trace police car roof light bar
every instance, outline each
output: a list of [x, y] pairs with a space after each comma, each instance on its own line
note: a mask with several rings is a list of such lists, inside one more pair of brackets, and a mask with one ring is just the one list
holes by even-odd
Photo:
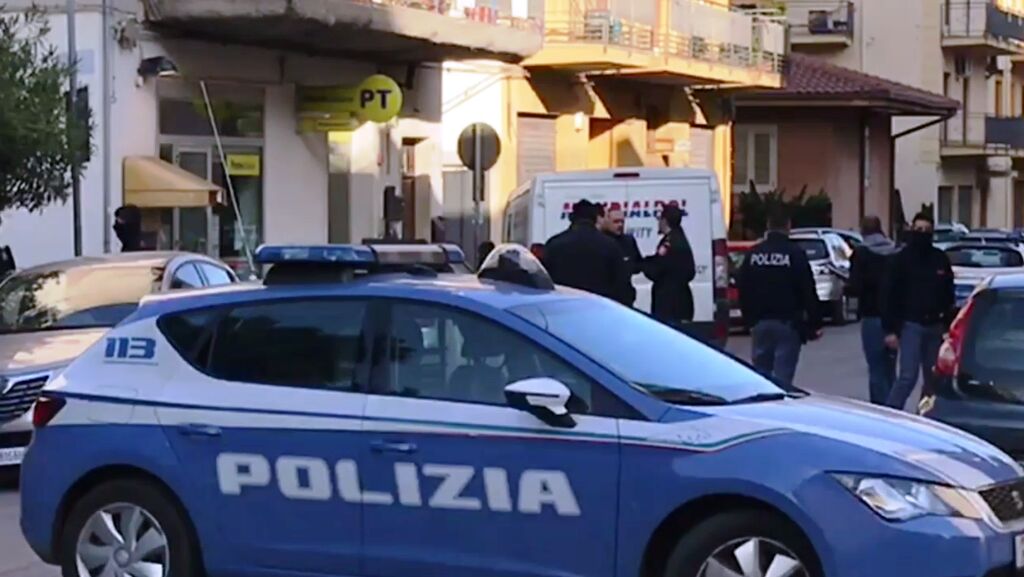
[[263, 284], [303, 284], [311, 282], [346, 282], [356, 275], [389, 272], [404, 272], [419, 274], [443, 272], [452, 264], [463, 264], [466, 257], [459, 247], [452, 245], [394, 244], [375, 243], [370, 245], [311, 245], [303, 246], [265, 245], [258, 248], [254, 256], [255, 263], [270, 267]]

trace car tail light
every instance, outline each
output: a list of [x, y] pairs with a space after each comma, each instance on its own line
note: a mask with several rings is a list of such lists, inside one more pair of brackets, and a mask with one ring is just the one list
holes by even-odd
[[935, 374], [948, 377], [955, 377], [959, 372], [963, 346], [970, 320], [975, 308], [975, 301], [970, 298], [953, 322], [943, 343], [940, 348], [935, 368]]
[[713, 240], [714, 285], [716, 292], [720, 290], [724, 292], [728, 288], [729, 282], [729, 259], [726, 240]]
[[739, 300], [739, 293], [738, 288], [730, 287], [727, 292], [728, 300], [731, 302], [735, 302]]
[[49, 397], [44, 395], [38, 398], [34, 406], [32, 419], [34, 428], [42, 428], [49, 424], [65, 406], [66, 402], [63, 398]]

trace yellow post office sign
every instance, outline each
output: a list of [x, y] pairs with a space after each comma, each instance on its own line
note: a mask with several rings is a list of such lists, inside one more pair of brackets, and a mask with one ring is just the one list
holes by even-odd
[[[298, 92], [297, 112], [301, 118], [299, 125], [301, 131], [311, 130], [318, 131], [337, 130], [339, 124], [351, 119], [357, 122], [369, 122], [382, 123], [390, 121], [401, 113], [403, 102], [403, 95], [400, 87], [396, 81], [385, 75], [377, 74], [367, 78], [355, 87], [299, 87]], [[308, 120], [315, 117], [316, 121]]]
[[259, 177], [261, 173], [261, 160], [259, 154], [227, 154], [226, 157], [227, 164], [226, 171], [229, 176]]

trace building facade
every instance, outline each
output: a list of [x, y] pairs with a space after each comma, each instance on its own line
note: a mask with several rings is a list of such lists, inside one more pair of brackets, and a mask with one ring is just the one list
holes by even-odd
[[960, 112], [948, 120], [908, 133], [933, 121], [924, 117], [893, 119], [893, 134], [909, 133], [897, 139], [895, 189], [899, 191], [905, 213], [910, 215], [931, 204], [939, 221], [957, 221], [975, 227], [1017, 227], [1024, 221], [1024, 190], [1017, 175], [1024, 123], [1021, 106], [1024, 76], [1019, 61], [1024, 45], [1024, 5], [1018, 0], [836, 0], [783, 0], [757, 3], [760, 8], [782, 8], [791, 27], [792, 50], [820, 58], [839, 65], [946, 96], [960, 102]]
[[[541, 30], [524, 19], [477, 8], [474, 3], [389, 2], [290, 2], [287, 11], [281, 3], [168, 0], [78, 0], [76, 17], [79, 95], [88, 99], [94, 120], [94, 150], [82, 180], [82, 253], [91, 255], [120, 249], [112, 228], [114, 210], [127, 202], [142, 207], [147, 245], [205, 252], [245, 269], [249, 253], [262, 242], [347, 242], [388, 235], [403, 238], [430, 236], [432, 218], [442, 213], [442, 62], [473, 57], [516, 63], [541, 48]], [[3, 215], [0, 245], [12, 245], [20, 267], [74, 256], [72, 206], [55, 205], [35, 214], [12, 212]], [[59, 50], [67, 52], [65, 2], [51, 3], [51, 42]], [[18, 2], [8, 3], [7, 10], [25, 9]]]
[[634, 166], [706, 167], [718, 171], [727, 203], [730, 197], [732, 143], [730, 97], [748, 90], [780, 88], [786, 47], [785, 25], [776, 18], [754, 16], [730, 8], [725, 0], [549, 0], [529, 16], [543, 24], [544, 42], [542, 49], [518, 66], [484, 61], [446, 64], [443, 76], [443, 138], [445, 218], [450, 237], [470, 244], [474, 219], [472, 179], [457, 155], [459, 133], [472, 122], [481, 121], [490, 124], [501, 138], [501, 153], [496, 166], [488, 172], [477, 238], [501, 239], [501, 217], [509, 198], [526, 186], [534, 175], [544, 172]]

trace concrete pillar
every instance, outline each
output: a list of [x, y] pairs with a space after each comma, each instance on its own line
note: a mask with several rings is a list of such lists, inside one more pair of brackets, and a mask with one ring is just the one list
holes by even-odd
[[997, 228], [1013, 228], [1013, 192], [1014, 186], [1012, 168], [1012, 160], [1007, 157], [993, 157], [988, 159], [987, 165], [989, 170], [988, 187], [988, 196], [986, 205], [986, 226]]
[[589, 117], [581, 113], [577, 114], [562, 114], [556, 118], [556, 170], [561, 171], [583, 170], [588, 167]]

